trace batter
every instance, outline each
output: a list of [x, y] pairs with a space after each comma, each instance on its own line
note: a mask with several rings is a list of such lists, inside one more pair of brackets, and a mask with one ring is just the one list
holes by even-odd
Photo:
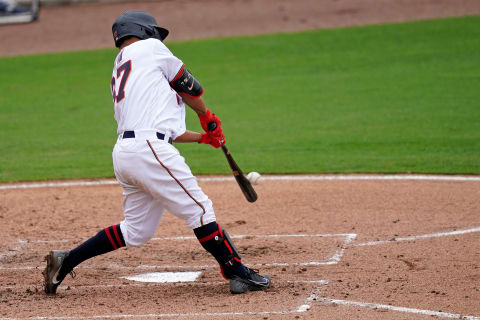
[[[47, 265], [44, 273], [46, 294], [55, 294], [58, 287], [68, 274], [80, 263], [90, 258], [125, 246], [130, 247], [139, 246], [151, 239], [157, 229], [164, 211], [167, 210], [184, 221], [191, 228], [201, 244], [219, 263], [222, 275], [228, 280], [231, 293], [241, 293], [269, 288], [271, 278], [245, 266], [237, 250], [227, 232], [217, 224], [212, 202], [202, 191], [186, 162], [172, 143], [193, 142], [210, 145], [216, 148], [226, 144], [220, 119], [207, 108], [202, 96], [204, 90], [201, 85], [185, 67], [184, 63], [172, 54], [162, 41], [168, 36], [168, 30], [161, 28], [150, 14], [140, 11], [127, 11], [118, 17], [111, 28], [116, 46], [120, 51], [115, 60], [110, 84], [114, 106], [114, 115], [118, 125], [117, 130], [118, 138], [112, 153], [115, 175], [123, 190], [123, 206], [124, 220], [118, 224], [106, 228], [71, 251], [53, 250], [46, 257]], [[196, 112], [204, 133], [186, 130], [185, 119], [185, 103]], [[216, 123], [214, 132], [207, 130], [211, 121]]]

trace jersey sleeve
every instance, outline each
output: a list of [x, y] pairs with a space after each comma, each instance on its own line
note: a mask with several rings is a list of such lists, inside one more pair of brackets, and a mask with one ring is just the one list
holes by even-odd
[[157, 40], [158, 41], [154, 41], [154, 46], [153, 50], [155, 59], [157, 65], [165, 76], [170, 83], [175, 77], [183, 66], [183, 62], [178, 58], [172, 54], [172, 53], [162, 42]]

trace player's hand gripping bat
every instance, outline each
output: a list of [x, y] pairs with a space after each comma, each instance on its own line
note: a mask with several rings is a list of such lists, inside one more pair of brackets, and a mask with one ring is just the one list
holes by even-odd
[[[255, 191], [250, 182], [244, 175], [242, 171], [233, 158], [228, 149], [224, 144], [221, 148], [224, 153], [235, 179], [243, 193], [246, 199], [250, 202], [255, 202], [258, 197]], [[208, 125], [208, 131], [212, 131], [216, 129], [216, 123], [211, 121]]]

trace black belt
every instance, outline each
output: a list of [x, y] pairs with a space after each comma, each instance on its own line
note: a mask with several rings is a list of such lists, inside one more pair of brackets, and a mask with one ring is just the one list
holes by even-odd
[[[135, 138], [135, 132], [133, 131], [124, 131], [123, 136], [124, 139], [129, 138]], [[162, 133], [156, 132], [156, 134], [157, 138], [161, 140], [165, 140], [165, 135]], [[168, 143], [172, 144], [173, 141], [171, 137], [168, 139]]]

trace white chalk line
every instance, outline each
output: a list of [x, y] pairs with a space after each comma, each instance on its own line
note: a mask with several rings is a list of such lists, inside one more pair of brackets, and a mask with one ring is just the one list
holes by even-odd
[[[405, 241], [413, 241], [423, 239], [437, 238], [471, 233], [480, 232], [480, 227], [444, 232], [404, 237], [398, 237], [391, 240], [384, 240], [356, 243], [352, 243], [356, 238], [357, 234], [289, 234], [281, 235], [277, 234], [269, 235], [243, 235], [231, 236], [239, 239], [253, 237], [275, 238], [286, 237], [345, 237], [344, 242], [328, 261], [316, 261], [289, 263], [251, 264], [250, 267], [278, 267], [301, 266], [321, 266], [338, 264], [341, 260], [344, 254], [345, 249], [349, 247], [374, 246], [374, 245], [389, 244]], [[174, 269], [183, 270], [187, 269], [196, 270], [203, 270], [217, 267], [214, 265], [195, 265], [191, 266], [179, 265], [143, 265], [131, 267], [116, 265], [108, 265], [107, 268], [114, 270], [131, 270]], [[11, 267], [0, 264], [0, 271], [4, 270], [11, 271], [31, 270], [38, 269], [38, 266], [17, 266]], [[187, 240], [196, 239], [195, 237], [185, 236], [169, 237], [157, 238], [151, 239], [156, 241], [167, 240]], [[24, 240], [18, 240], [22, 244], [47, 243], [50, 241], [38, 240], [28, 241]], [[81, 266], [78, 268], [87, 269], [93, 269], [104, 268], [104, 266]], [[16, 252], [10, 251], [5, 253], [0, 253], [0, 262], [3, 258]], [[51, 242], [66, 242], [70, 240], [54, 240]]]
[[32, 244], [36, 243], [39, 244], [43, 243], [47, 244], [54, 243], [65, 243], [73, 241], [78, 241], [78, 239], [76, 240], [38, 240], [27, 240], [19, 239], [18, 242], [24, 244]]
[[[191, 266], [185, 265], [141, 265], [137, 266], [101, 265], [81, 265], [77, 268], [81, 270], [91, 269], [90, 270], [96, 269], [123, 270], [127, 271], [155, 270], [199, 270], [216, 269], [219, 265], [215, 265], [192, 265]], [[337, 264], [339, 262], [334, 262], [329, 260], [321, 262], [316, 261], [295, 263], [272, 263], [244, 264], [247, 266], [253, 268], [285, 267], [296, 266], [321, 266]], [[0, 265], [0, 271], [18, 271], [39, 270], [45, 267], [43, 266], [33, 266], [29, 265], [23, 266], [12, 266], [12, 267]]]
[[[313, 302], [314, 301], [318, 300], [319, 297], [318, 296], [319, 293], [322, 288], [322, 286], [318, 286], [312, 293], [305, 301], [305, 303], [299, 306], [296, 310], [298, 312], [304, 312], [308, 311], [311, 307]], [[324, 285], [328, 284], [328, 281], [324, 280], [319, 280], [322, 281]]]
[[404, 237], [397, 237], [390, 240], [382, 240], [366, 242], [353, 244], [351, 246], [357, 247], [362, 246], [371, 246], [383, 244], [389, 244], [404, 241], [413, 241], [423, 239], [435, 238], [466, 234], [471, 233], [480, 232], [480, 226], [475, 228], [466, 229], [460, 230], [456, 230], [448, 232], [444, 232], [428, 234], [412, 236]]
[[0, 252], [0, 262], [4, 260], [4, 259], [14, 255], [21, 251], [25, 244], [21, 242], [17, 242], [19, 243], [14, 244], [14, 246], [10, 248], [5, 252]]
[[421, 315], [433, 316], [445, 318], [463, 319], [476, 320], [480, 320], [480, 317], [467, 315], [450, 313], [438, 311], [425, 310], [413, 308], [393, 306], [373, 303], [358, 302], [356, 301], [342, 300], [327, 298], [318, 298], [317, 296], [316, 301], [318, 302], [328, 304], [336, 304], [340, 305], [360, 307], [372, 309], [380, 309], [401, 312], [411, 313]]
[[[350, 243], [356, 238], [357, 234], [275, 234], [271, 234], [269, 235], [240, 235], [232, 236], [232, 238], [240, 239], [251, 238], [303, 238], [307, 237], [311, 238], [316, 237], [343, 238], [344, 240], [342, 244], [334, 253], [332, 256], [325, 261], [310, 261], [290, 263], [283, 263], [251, 264], [250, 267], [277, 267], [300, 266], [319, 266], [337, 264], [340, 262], [346, 247]], [[147, 266], [128, 267], [116, 265], [109, 265], [108, 269], [124, 269], [129, 270], [142, 268], [159, 269], [204, 269], [216, 267], [212, 265], [197, 265], [193, 266], [177, 265]], [[31, 266], [27, 265], [23, 266], [16, 266], [12, 267], [3, 265], [0, 264], [0, 270], [16, 271], [37, 269], [39, 266]], [[160, 241], [185, 240], [195, 240], [198, 238], [191, 236], [180, 236], [178, 237], [172, 237], [154, 238], [150, 240]], [[22, 244], [48, 243], [48, 241], [42, 240], [34, 240], [30, 241], [22, 240], [17, 241]], [[55, 243], [67, 241], [69, 240], [53, 240]], [[79, 268], [85, 268], [87, 267], [81, 266]], [[0, 252], [0, 259], [2, 256]]]
[[345, 241], [341, 247], [335, 253], [326, 263], [327, 264], [338, 264], [341, 260], [344, 254], [345, 249], [349, 244], [355, 240], [357, 235], [355, 234], [347, 234], [346, 237]]
[[[353, 236], [355, 238], [357, 234], [349, 233], [342, 233], [338, 234], [267, 234], [263, 235], [259, 234], [235, 235], [231, 235], [231, 239], [260, 238], [284, 238], [307, 237], [343, 237], [348, 238]], [[174, 237], [162, 237], [152, 238], [151, 240], [191, 240], [196, 240], [197, 238], [193, 236], [178, 236]]]
[[[123, 270], [128, 271], [156, 270], [167, 270], [171, 269], [186, 270], [201, 270], [218, 268], [218, 266], [213, 265], [194, 265], [190, 266], [186, 265], [150, 265], [128, 266], [123, 266], [115, 264], [109, 264], [107, 265], [81, 265], [76, 268], [81, 269], [89, 270], [96, 269]], [[0, 271], [18, 271], [31, 270], [42, 269], [46, 266], [32, 266], [28, 265], [22, 266], [15, 266], [11, 267], [3, 265], [0, 265]], [[246, 265], [251, 267], [260, 266], [265, 266], [267, 265], [258, 264], [254, 265]]]
[[[359, 302], [344, 300], [340, 300], [325, 298], [318, 298], [318, 290], [315, 291], [307, 298], [306, 303], [298, 307], [294, 312], [303, 312], [310, 309], [312, 301], [316, 301], [333, 304], [351, 305], [376, 309], [385, 309], [395, 311], [408, 312], [418, 314], [450, 318], [480, 320], [479, 317], [457, 314], [410, 308], [370, 303]], [[425, 239], [434, 238], [457, 235], [461, 235], [480, 231], [480, 227], [475, 228], [428, 234], [414, 236], [394, 238], [397, 241], [411, 241], [419, 239]], [[200, 316], [242, 315], [281, 314], [288, 314], [293, 312], [270, 313], [253, 313], [225, 313], [203, 314]], [[345, 236], [347, 240], [344, 245], [345, 246], [349, 244], [356, 238], [356, 234], [317, 234], [317, 236], [324, 236], [328, 235]], [[396, 242], [395, 241], [377, 241], [354, 244], [350, 246], [365, 246]], [[191, 314], [165, 314], [163, 315], [152, 315], [152, 317], [187, 317]], [[167, 237], [163, 238], [158, 238], [158, 240], [178, 240], [194, 238], [195, 237]], [[160, 266], [139, 266], [134, 269], [142, 269], [157, 268]], [[289, 236], [302, 237], [311, 235], [294, 235], [287, 235]], [[240, 235], [239, 238], [246, 237], [250, 237], [250, 235]], [[271, 237], [276, 237], [280, 235], [264, 235]], [[57, 318], [60, 319], [79, 319], [77, 318]], [[113, 315], [117, 318], [125, 315]], [[341, 254], [339, 254], [339, 259], [341, 259]], [[344, 248], [340, 249], [343, 253]], [[178, 266], [169, 266], [172, 267], [180, 267]]]
[[[410, 308], [378, 304], [323, 298], [318, 297], [319, 287], [305, 300], [305, 304], [303, 304], [293, 311], [265, 312], [218, 313], [162, 314], [130, 315], [120, 314], [122, 315], [102, 315], [86, 317], [36, 317], [27, 319], [90, 319], [113, 318], [133, 318], [146, 317], [159, 318], [188, 317], [233, 316], [262, 315], [287, 314], [304, 312], [310, 309], [313, 301], [334, 304], [350, 305], [375, 309], [382, 309], [449, 318], [480, 320], [479, 317]], [[262, 176], [264, 180], [278, 181], [283, 180], [341, 180], [345, 181], [366, 180], [409, 180], [432, 181], [480, 181], [480, 177], [450, 176], [412, 175], [386, 175], [380, 176], [377, 175], [373, 176]], [[19, 189], [49, 187], [87, 186], [104, 185], [115, 185], [118, 183], [114, 180], [98, 180], [96, 181], [79, 181], [52, 183], [37, 183], [13, 185], [0, 185], [0, 190], [5, 189]], [[368, 246], [387, 243], [393, 243], [399, 241], [411, 241], [419, 239], [423, 239], [465, 234], [480, 231], [480, 227], [462, 230], [406, 237], [400, 237], [389, 240], [375, 241], [355, 244], [350, 246]], [[346, 242], [326, 264], [334, 264], [341, 260], [345, 246], [351, 243], [355, 238], [356, 234], [345, 234], [347, 238]], [[200, 177], [198, 181], [235, 181], [230, 177]], [[194, 239], [194, 237], [171, 237], [167, 238], [157, 238], [154, 240], [173, 240]], [[134, 269], [150, 268], [161, 268], [162, 266], [139, 266]], [[127, 286], [127, 285], [98, 285], [93, 287], [110, 287]], [[0, 320], [16, 320], [21, 318], [0, 318]], [[47, 243], [51, 241], [38, 240], [37, 243]], [[180, 267], [191, 268], [186, 266], [163, 266], [164, 267]], [[67, 242], [70, 240], [58, 240], [54, 242]], [[245, 235], [236, 237], [239, 238], [252, 236]], [[277, 237], [277, 235], [267, 235], [267, 237]], [[289, 264], [270, 264], [274, 266]], [[307, 235], [289, 235], [292, 236], [309, 236]], [[212, 266], [197, 266], [203, 268]], [[26, 267], [31, 269], [36, 267]], [[128, 284], [138, 286], [138, 284]], [[28, 243], [31, 241], [24, 241]]]
[[170, 313], [148, 314], [106, 314], [86, 316], [39, 316], [24, 318], [0, 318], [0, 320], [65, 320], [90, 319], [118, 319], [127, 318], [131, 319], [142, 318], [179, 318], [214, 317], [237, 316], [271, 315], [285, 315], [305, 312], [311, 308], [313, 301], [318, 300], [318, 293], [322, 287], [329, 282], [325, 280], [301, 281], [288, 281], [286, 282], [303, 283], [313, 283], [319, 285], [315, 288], [314, 288], [311, 295], [305, 299], [301, 305], [293, 310], [275, 311], [240, 312], [226, 312], [204, 313]]
[[[437, 175], [419, 175], [396, 174], [392, 175], [261, 175], [261, 181], [362, 181], [367, 180], [371, 181], [394, 180], [407, 180], [430, 181], [480, 181], [480, 176]], [[117, 181], [113, 179], [86, 180], [80, 180], [49, 182], [18, 183], [6, 184], [0, 185], [0, 190], [23, 189], [37, 188], [54, 187], [68, 187], [91, 186], [114, 185], [119, 185]], [[196, 178], [200, 182], [211, 182], [234, 181], [234, 178], [230, 176], [200, 176]]]
[[[342, 237], [347, 238], [356, 237], [356, 234], [352, 233], [341, 233], [337, 234], [263, 234], [265, 235], [259, 234], [233, 235], [229, 236], [233, 239], [238, 239], [261, 238], [276, 238], [315, 237]], [[24, 244], [57, 243], [65, 243], [69, 242], [78, 241], [78, 239], [74, 239], [48, 240], [29, 240], [19, 239], [17, 242]], [[164, 241], [187, 240], [197, 240], [196, 236], [174, 236], [172, 237], [155, 237], [149, 240], [152, 241]]]
[[[95, 269], [101, 269], [133, 271], [150, 270], [201, 270], [214, 269], [218, 268], [218, 265], [211, 264], [212, 265], [147, 265], [131, 266], [109, 265], [81, 265], [77, 267], [79, 270], [88, 269], [92, 270]], [[252, 268], [288, 267], [295, 266], [300, 266], [304, 267], [311, 266], [322, 266], [338, 264], [341, 259], [341, 255], [336, 253], [333, 257], [326, 261], [313, 261], [307, 262], [285, 263], [268, 263], [246, 264], [245, 265]], [[29, 265], [23, 266], [10, 266], [0, 265], [0, 271], [18, 271], [39, 270], [44, 268], [44, 266], [33, 266]], [[344, 250], [341, 250], [342, 255]]]
[[[338, 264], [343, 256], [346, 247], [356, 238], [357, 234], [283, 234], [285, 235], [277, 234], [270, 235], [242, 235], [232, 236], [233, 239], [258, 238], [279, 238], [312, 237], [321, 237], [338, 238], [336, 237], [344, 238], [344, 242], [327, 261], [317, 261], [289, 263], [279, 263], [259, 264], [255, 264], [251, 266], [256, 267], [284, 267], [293, 265], [298, 266], [318, 266]], [[194, 237], [166, 237], [164, 238], [155, 238], [151, 240], [174, 240], [197, 239]]]

